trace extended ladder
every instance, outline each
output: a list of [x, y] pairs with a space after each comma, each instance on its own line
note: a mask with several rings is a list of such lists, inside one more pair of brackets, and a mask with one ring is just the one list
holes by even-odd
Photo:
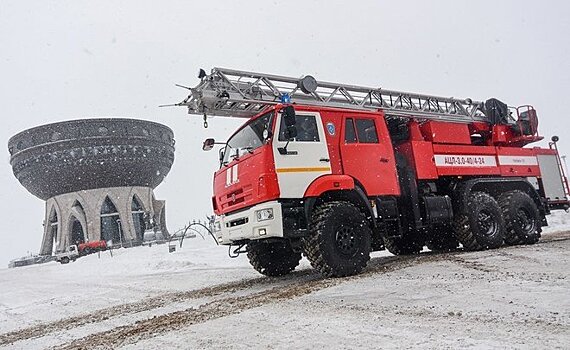
[[209, 75], [200, 69], [201, 82], [195, 88], [188, 88], [192, 93], [176, 106], [187, 106], [190, 114], [240, 117], [249, 118], [259, 113], [268, 106], [283, 102], [288, 103], [366, 110], [383, 110], [387, 116], [426, 119], [468, 123], [474, 121], [486, 121], [482, 102], [426, 95], [351, 85], [317, 81], [311, 76], [296, 78], [218, 68], [214, 68]]

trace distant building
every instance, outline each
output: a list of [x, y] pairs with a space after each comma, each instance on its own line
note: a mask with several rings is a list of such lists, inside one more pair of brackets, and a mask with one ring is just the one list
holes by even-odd
[[147, 121], [131, 119], [108, 118], [75, 120], [39, 126], [22, 132], [12, 137], [8, 144], [14, 174], [23, 186], [36, 196], [46, 201], [43, 239], [40, 255], [50, 255], [55, 251], [62, 251], [71, 244], [100, 240], [112, 241], [114, 245], [130, 246], [142, 243], [145, 231], [152, 230], [168, 237], [165, 214], [165, 201], [155, 199], [153, 190], [169, 172], [174, 160], [174, 140], [172, 130], [163, 125]]
[[9, 262], [8, 267], [11, 268], [27, 266], [36, 264], [40, 264], [52, 261], [54, 260], [54, 256], [42, 255], [29, 255], [31, 256], [27, 256], [12, 260]]

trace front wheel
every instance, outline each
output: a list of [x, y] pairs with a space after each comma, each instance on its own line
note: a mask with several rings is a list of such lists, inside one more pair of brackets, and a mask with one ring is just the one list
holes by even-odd
[[285, 240], [274, 242], [250, 242], [247, 247], [247, 256], [251, 265], [259, 272], [267, 276], [281, 276], [289, 273], [293, 271], [299, 263], [302, 257], [300, 252], [294, 252], [289, 242]]
[[323, 275], [329, 277], [339, 277], [357, 274], [366, 266], [370, 258], [371, 242], [371, 229], [368, 221], [362, 212], [350, 202], [336, 201], [322, 204], [315, 209], [311, 217], [308, 236], [304, 240], [304, 248], [305, 254], [313, 267]]
[[501, 210], [496, 200], [488, 194], [483, 192], [473, 192], [467, 200], [459, 209], [459, 214], [454, 218], [453, 225], [454, 232], [457, 238], [466, 250], [480, 250], [500, 247], [503, 243], [505, 235], [505, 222], [502, 215]]

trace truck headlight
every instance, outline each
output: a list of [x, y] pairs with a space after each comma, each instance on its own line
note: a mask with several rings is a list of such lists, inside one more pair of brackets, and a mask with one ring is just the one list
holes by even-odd
[[215, 221], [217, 222], [214, 222], [213, 227], [214, 232], [220, 232], [221, 230], [221, 223], [219, 221]]
[[270, 220], [274, 218], [273, 211], [272, 207], [267, 209], [264, 209], [256, 211], [256, 215], [257, 219], [258, 222], [263, 221]]

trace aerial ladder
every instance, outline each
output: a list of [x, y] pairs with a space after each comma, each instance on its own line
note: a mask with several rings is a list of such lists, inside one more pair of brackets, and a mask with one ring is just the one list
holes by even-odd
[[202, 81], [194, 88], [178, 85], [191, 91], [185, 100], [173, 106], [187, 106], [189, 114], [203, 115], [204, 127], [208, 127], [207, 116], [216, 116], [249, 118], [258, 114], [271, 105], [283, 103], [362, 110], [382, 110], [387, 119], [412, 119], [420, 121], [433, 120], [437, 121], [485, 125], [484, 130], [489, 125], [504, 124], [490, 130], [489, 134], [504, 135], [509, 128], [515, 133], [509, 138], [497, 139], [496, 145], [522, 146], [543, 139], [538, 134], [538, 119], [535, 109], [529, 105], [510, 107], [495, 99], [490, 99], [485, 102], [475, 101], [469, 98], [461, 99], [354, 85], [317, 81], [311, 74], [298, 78], [221, 68], [213, 68], [209, 75], [201, 68], [198, 76]]
[[465, 123], [488, 120], [483, 102], [474, 101], [469, 98], [461, 99], [406, 92], [361, 86], [320, 81], [309, 75], [298, 78], [221, 68], [213, 68], [210, 74], [201, 69], [199, 74], [200, 82], [196, 87], [187, 89], [191, 91], [190, 95], [175, 106], [187, 106], [189, 114], [198, 114], [206, 116], [227, 116], [249, 118], [257, 114], [270, 105], [290, 102], [296, 104], [364, 110], [383, 110], [387, 116]]

